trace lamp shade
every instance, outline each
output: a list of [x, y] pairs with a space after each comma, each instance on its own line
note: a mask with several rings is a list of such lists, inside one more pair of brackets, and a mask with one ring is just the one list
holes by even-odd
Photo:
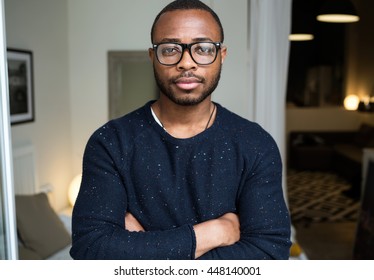
[[348, 23], [355, 22], [359, 21], [359, 17], [355, 8], [353, 4], [350, 0], [326, 0], [326, 1], [321, 8], [319, 13], [316, 20], [323, 22], [340, 23]]
[[304, 0], [292, 1], [292, 16], [291, 33], [289, 36], [289, 41], [309, 41], [314, 39], [315, 12], [313, 13], [309, 3], [307, 3]]
[[292, 41], [309, 41], [314, 39], [314, 35], [313, 34], [305, 33], [293, 33], [295, 34], [290, 34], [289, 36], [289, 40]]
[[359, 97], [356, 95], [349, 95], [345, 97], [344, 101], [344, 105], [345, 109], [349, 111], [353, 111], [357, 110], [359, 105], [360, 101]]

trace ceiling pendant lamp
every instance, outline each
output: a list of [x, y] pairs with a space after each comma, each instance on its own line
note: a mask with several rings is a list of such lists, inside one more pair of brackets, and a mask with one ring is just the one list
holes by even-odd
[[289, 37], [289, 41], [309, 41], [314, 39], [314, 35], [313, 34], [305, 33], [296, 33], [294, 34], [290, 34]]
[[326, 0], [325, 4], [321, 8], [319, 15], [317, 16], [317, 20], [322, 22], [339, 23], [350, 23], [359, 21], [359, 17], [353, 4], [350, 0]]
[[309, 41], [314, 39], [314, 32], [315, 13], [313, 16], [311, 13], [308, 5], [304, 5], [303, 0], [298, 1], [293, 1], [292, 8], [291, 34], [289, 34], [289, 41]]

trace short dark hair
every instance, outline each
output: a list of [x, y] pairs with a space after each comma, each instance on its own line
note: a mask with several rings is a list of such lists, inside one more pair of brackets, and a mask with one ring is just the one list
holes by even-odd
[[198, 0], [176, 0], [165, 6], [161, 11], [156, 17], [153, 23], [151, 31], [151, 40], [153, 44], [153, 38], [155, 27], [159, 19], [164, 13], [169, 12], [180, 10], [203, 10], [209, 12], [213, 17], [217, 23], [219, 27], [220, 31], [221, 41], [222, 43], [224, 40], [224, 33], [222, 25], [220, 20], [217, 14], [208, 6], [202, 2]]

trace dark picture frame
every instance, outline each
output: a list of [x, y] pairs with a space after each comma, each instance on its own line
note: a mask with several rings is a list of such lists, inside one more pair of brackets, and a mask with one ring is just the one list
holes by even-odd
[[35, 120], [34, 105], [34, 96], [33, 73], [33, 51], [8, 48], [7, 51], [8, 78], [9, 90], [10, 116], [11, 125], [28, 122], [32, 122]]

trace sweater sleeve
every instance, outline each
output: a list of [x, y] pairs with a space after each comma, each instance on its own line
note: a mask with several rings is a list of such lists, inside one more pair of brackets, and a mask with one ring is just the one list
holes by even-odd
[[282, 164], [278, 149], [273, 139], [268, 135], [268, 139], [260, 145], [264, 148], [258, 152], [255, 162], [245, 170], [240, 189], [237, 195], [237, 214], [239, 215], [241, 230], [241, 236], [239, 241], [231, 246], [217, 248], [202, 256], [201, 259], [289, 259], [290, 237], [290, 220], [288, 211], [284, 199], [282, 187]]
[[83, 160], [83, 173], [81, 187], [73, 210], [72, 227], [72, 247], [70, 251], [71, 256], [75, 259], [129, 259], [133, 260], [140, 259], [194, 259], [196, 242], [192, 225], [186, 225], [173, 229], [163, 231], [131, 232], [126, 230], [124, 219], [127, 207], [127, 194], [119, 170], [121, 163], [125, 156], [126, 152], [122, 150], [120, 157], [116, 157], [114, 150], [123, 149], [114, 138], [105, 133], [105, 127], [93, 134], [88, 142], [86, 148]]

